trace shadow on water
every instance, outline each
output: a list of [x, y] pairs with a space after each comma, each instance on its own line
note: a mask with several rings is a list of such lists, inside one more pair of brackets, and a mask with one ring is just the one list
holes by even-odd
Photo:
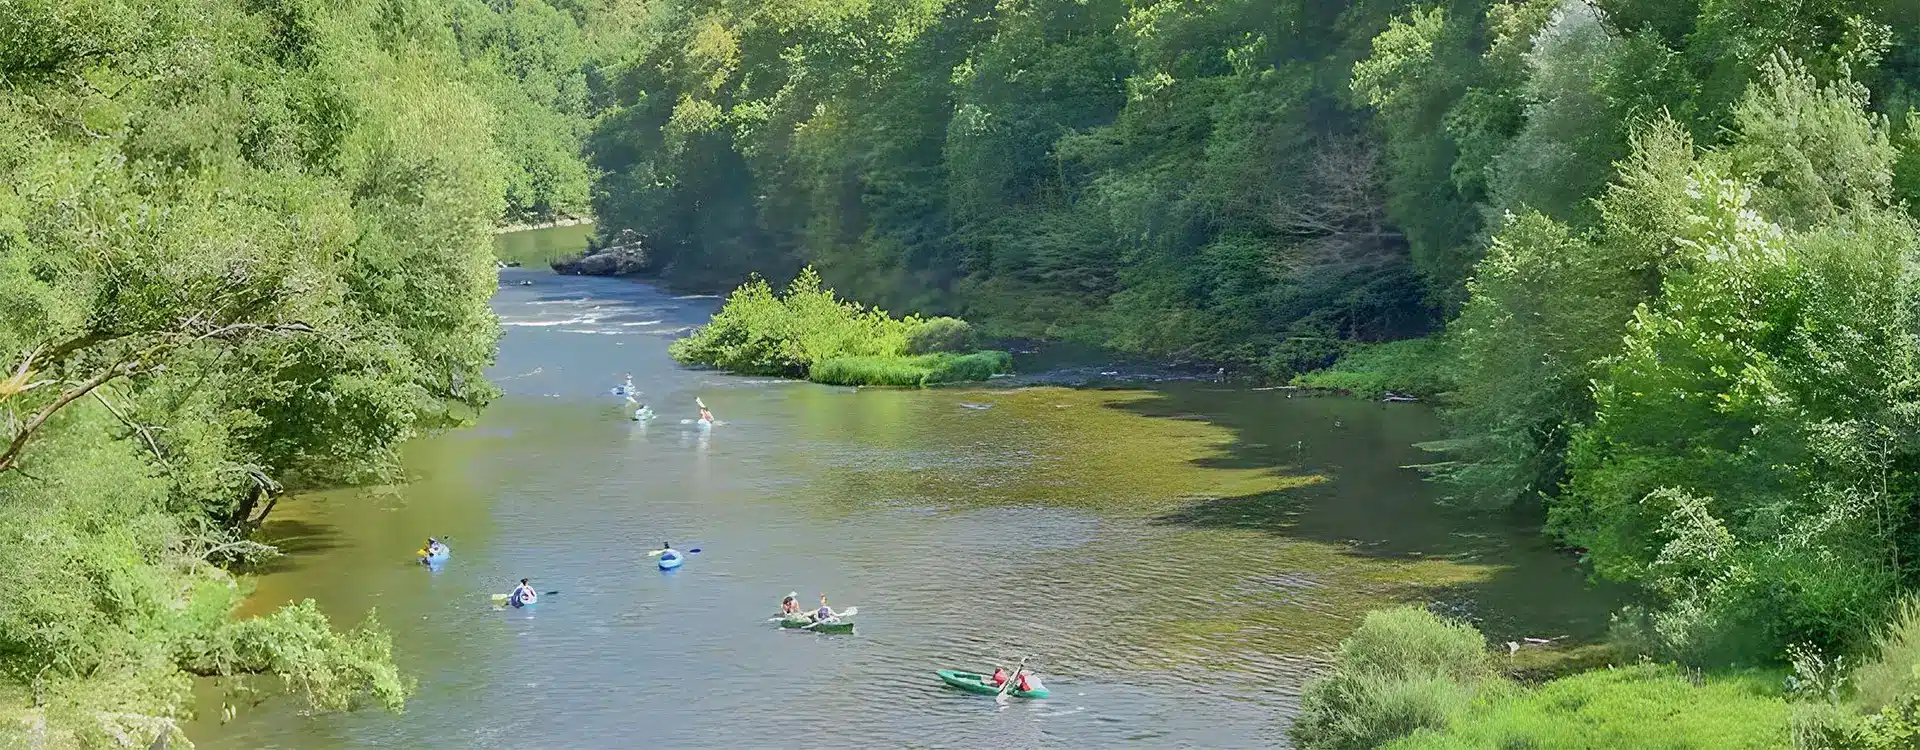
[[339, 530], [332, 525], [294, 519], [270, 519], [262, 526], [261, 535], [282, 553], [253, 567], [247, 572], [260, 575], [289, 572], [300, 568], [302, 558], [342, 548], [348, 543]]
[[1209, 529], [1233, 529], [1331, 545], [1347, 556], [1403, 563], [1443, 562], [1471, 566], [1482, 573], [1469, 579], [1416, 586], [1416, 597], [1476, 623], [1492, 639], [1568, 635], [1585, 642], [1599, 639], [1628, 592], [1621, 586], [1592, 583], [1571, 555], [1552, 546], [1542, 532], [1539, 519], [1522, 512], [1472, 512], [1439, 504], [1439, 490], [1414, 468], [1382, 472], [1380, 465], [1409, 467], [1432, 459], [1414, 445], [1440, 436], [1439, 424], [1428, 407], [1276, 392], [1271, 398], [1250, 400], [1238, 389], [1179, 388], [1155, 390], [1153, 398], [1109, 403], [1109, 407], [1151, 418], [1204, 421], [1229, 430], [1234, 438], [1213, 454], [1190, 459], [1194, 465], [1211, 469], [1265, 469], [1279, 474], [1317, 476], [1324, 479], [1251, 494], [1200, 498], [1154, 517], [1154, 524]]

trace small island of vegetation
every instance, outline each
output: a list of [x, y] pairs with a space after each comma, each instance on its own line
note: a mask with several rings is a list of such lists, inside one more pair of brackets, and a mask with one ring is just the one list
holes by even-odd
[[975, 332], [966, 321], [949, 317], [892, 317], [883, 310], [840, 299], [810, 267], [803, 269], [782, 294], [776, 294], [766, 280], [756, 275], [733, 291], [709, 324], [671, 346], [671, 356], [683, 363], [713, 367], [741, 374], [799, 377], [829, 385], [922, 387], [942, 383], [984, 380], [1011, 371], [1011, 356], [1005, 351], [975, 351]]

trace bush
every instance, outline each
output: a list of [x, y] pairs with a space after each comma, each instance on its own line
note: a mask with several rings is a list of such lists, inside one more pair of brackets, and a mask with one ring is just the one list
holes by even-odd
[[1797, 706], [1792, 718], [1795, 746], [1809, 750], [1850, 748], [1887, 749], [1920, 747], [1920, 603], [1911, 599], [1904, 601], [1892, 623], [1876, 639], [1877, 649], [1872, 658], [1853, 670], [1847, 681], [1853, 690], [1842, 699], [1845, 690], [1830, 691], [1822, 700]]
[[818, 274], [808, 267], [778, 296], [764, 280], [756, 276], [735, 290], [709, 324], [671, 346], [670, 353], [679, 362], [716, 367], [741, 374], [805, 376], [814, 363], [837, 357], [856, 356], [899, 357], [905, 354], [908, 334], [922, 325], [918, 318], [895, 319], [880, 310], [841, 300], [830, 290], [822, 289]]
[[1292, 380], [1296, 385], [1345, 391], [1364, 398], [1378, 398], [1388, 393], [1432, 397], [1452, 389], [1452, 352], [1440, 339], [1432, 337], [1357, 346], [1328, 368], [1299, 375]]
[[1851, 681], [1856, 691], [1855, 702], [1865, 711], [1876, 712], [1896, 703], [1903, 697], [1920, 693], [1920, 603], [1910, 599], [1902, 603], [1894, 620], [1876, 639], [1877, 648], [1874, 658], [1861, 664], [1854, 674]]
[[925, 384], [986, 380], [995, 375], [1012, 372], [1012, 356], [1006, 351], [980, 351], [964, 355], [932, 355], [938, 358]]
[[963, 320], [950, 317], [936, 317], [924, 321], [909, 334], [906, 353], [916, 355], [944, 352], [965, 352], [975, 349], [976, 337], [971, 325]]
[[1011, 370], [1011, 356], [1004, 352], [954, 353], [974, 338], [969, 324], [956, 318], [892, 318], [884, 312], [839, 299], [831, 290], [823, 289], [818, 275], [809, 266], [779, 295], [757, 275], [735, 290], [707, 326], [672, 344], [669, 352], [677, 361], [714, 367], [743, 374], [801, 377], [833, 385], [876, 385], [914, 387], [936, 383], [979, 380]]
[[1501, 684], [1494, 672], [1481, 634], [1472, 627], [1418, 608], [1406, 607], [1370, 612], [1359, 629], [1339, 645], [1332, 673], [1309, 685], [1302, 698], [1301, 712], [1289, 734], [1302, 750], [1359, 750], [1373, 748], [1420, 730], [1445, 728], [1449, 717], [1469, 706], [1485, 686]]
[[1456, 714], [1445, 728], [1434, 726], [1387, 746], [1396, 750], [1435, 750], [1459, 748], [1712, 748], [1776, 748], [1789, 742], [1788, 709], [1778, 673], [1744, 673], [1695, 682], [1678, 667], [1645, 664], [1631, 667], [1586, 672]]

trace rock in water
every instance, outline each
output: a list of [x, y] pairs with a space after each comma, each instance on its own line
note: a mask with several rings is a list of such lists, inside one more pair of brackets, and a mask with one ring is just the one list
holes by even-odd
[[615, 237], [615, 241], [603, 247], [590, 247], [581, 258], [555, 261], [550, 265], [556, 273], [573, 275], [618, 276], [645, 274], [651, 270], [651, 258], [644, 246], [644, 238], [629, 229], [622, 231]]

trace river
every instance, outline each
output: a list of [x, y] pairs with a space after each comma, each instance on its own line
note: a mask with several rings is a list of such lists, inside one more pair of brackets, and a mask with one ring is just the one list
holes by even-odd
[[[189, 733], [206, 748], [489, 748], [760, 747], [799, 743], [851, 747], [1280, 747], [1301, 687], [1369, 607], [1428, 600], [1479, 620], [1491, 636], [1599, 634], [1612, 603], [1523, 522], [1448, 514], [1409, 465], [1432, 459], [1412, 446], [1438, 434], [1430, 409], [1198, 382], [1084, 388], [850, 389], [681, 369], [666, 356], [667, 343], [716, 309], [718, 298], [681, 296], [635, 281], [566, 277], [531, 268], [504, 270], [495, 308], [506, 327], [493, 377], [506, 394], [473, 427], [417, 441], [407, 450], [407, 484], [306, 495], [284, 503], [267, 529], [290, 553], [256, 580], [255, 610], [313, 596], [343, 626], [374, 609], [394, 635], [396, 660], [421, 686], [404, 714], [301, 715], [285, 699], [242, 699], [236, 721], [218, 722], [224, 685], [202, 685], [211, 707]], [[1054, 697], [1006, 704], [946, 688], [931, 672], [938, 668], [984, 669], [1026, 658], [1045, 677]], [[853, 636], [782, 632], [766, 621], [786, 592], [861, 609]], [[628, 372], [662, 418], [635, 424], [609, 390]], [[525, 576], [551, 595], [529, 610], [497, 610], [488, 600]], [[585, 232], [571, 227], [502, 237], [536, 253], [575, 246]], [[413, 563], [413, 552], [428, 535], [449, 537], [454, 557], [437, 573]], [[699, 549], [681, 570], [663, 574], [644, 554], [664, 542]], [[683, 423], [700, 396], [724, 423], [706, 432]]]

